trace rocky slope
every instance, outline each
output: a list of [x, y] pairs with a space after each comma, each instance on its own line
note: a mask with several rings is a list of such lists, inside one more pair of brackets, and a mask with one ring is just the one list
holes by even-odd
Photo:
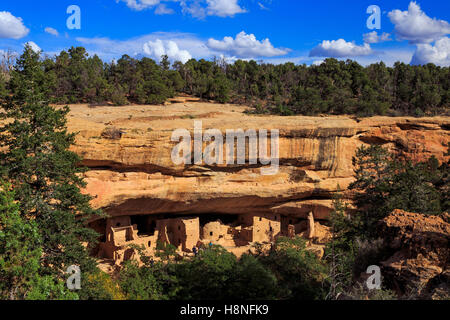
[[430, 297], [434, 299], [443, 298], [449, 298], [450, 290], [450, 217], [447, 213], [442, 217], [438, 217], [406, 212], [400, 210], [396, 210], [380, 222], [380, 230], [384, 236], [385, 242], [394, 253], [386, 260], [381, 262], [383, 275], [386, 281], [393, 284], [399, 292], [408, 294], [413, 293], [423, 297]]
[[[450, 138], [450, 117], [424, 118], [400, 118], [379, 117], [363, 119], [352, 117], [290, 117], [245, 115], [245, 107], [233, 105], [223, 105], [179, 99], [165, 106], [90, 107], [86, 105], [73, 105], [69, 117], [69, 131], [79, 132], [74, 150], [84, 158], [84, 164], [92, 169], [85, 175], [88, 183], [86, 191], [95, 196], [93, 206], [103, 209], [112, 216], [143, 214], [191, 214], [271, 212], [306, 218], [312, 210], [315, 219], [326, 219], [331, 209], [333, 195], [339, 186], [344, 192], [353, 179], [352, 157], [357, 147], [363, 144], [377, 144], [386, 146], [419, 160], [434, 155], [441, 161], [449, 159], [445, 155]], [[202, 120], [203, 130], [215, 128], [225, 134], [226, 129], [279, 129], [280, 135], [279, 145], [280, 167], [276, 175], [261, 176], [260, 165], [208, 166], [191, 165], [193, 166], [174, 165], [171, 159], [171, 152], [176, 143], [171, 141], [171, 134], [175, 129], [184, 128], [193, 133], [194, 120]], [[105, 129], [112, 127], [122, 130], [116, 140], [101, 136]]]

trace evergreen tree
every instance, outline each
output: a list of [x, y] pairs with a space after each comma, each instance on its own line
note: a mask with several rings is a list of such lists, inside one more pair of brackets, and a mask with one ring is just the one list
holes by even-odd
[[28, 221], [21, 217], [18, 204], [14, 202], [14, 194], [9, 185], [2, 183], [0, 186], [0, 299], [7, 299], [11, 300], [24, 298], [32, 286], [32, 282], [39, 270], [39, 261], [41, 254], [40, 239], [37, 227], [35, 221]]
[[441, 204], [444, 200], [437, 186], [443, 178], [437, 159], [433, 157], [426, 161], [416, 163], [390, 153], [385, 149], [379, 146], [361, 147], [357, 151], [353, 161], [356, 181], [349, 188], [356, 191], [355, 199], [359, 212], [364, 221], [364, 229], [369, 237], [376, 235], [376, 223], [395, 209], [401, 209], [407, 211], [434, 215], [442, 213]]
[[14, 201], [14, 192], [9, 184], [1, 183], [0, 186], [0, 300], [19, 300], [26, 299], [30, 300], [67, 299], [78, 299], [78, 294], [68, 291], [64, 282], [51, 276], [41, 276], [41, 271], [40, 260], [42, 253], [42, 243], [36, 221], [26, 219], [21, 216], [18, 203]]
[[98, 234], [84, 225], [85, 218], [98, 213], [89, 206], [90, 196], [82, 194], [79, 189], [86, 185], [81, 175], [85, 170], [78, 166], [81, 159], [68, 149], [74, 143], [75, 135], [67, 132], [66, 117], [69, 111], [69, 107], [55, 108], [49, 105], [49, 88], [46, 82], [46, 75], [38, 52], [37, 54], [27, 45], [11, 75], [12, 96], [3, 105], [2, 119], [11, 119], [0, 130], [0, 150], [1, 176], [13, 185], [15, 192], [15, 198], [20, 204], [20, 214], [25, 219], [35, 221], [39, 232], [43, 252], [40, 261], [45, 273], [63, 277], [66, 268], [71, 265], [79, 265], [84, 273], [95, 269], [95, 263], [82, 243], [93, 244]]

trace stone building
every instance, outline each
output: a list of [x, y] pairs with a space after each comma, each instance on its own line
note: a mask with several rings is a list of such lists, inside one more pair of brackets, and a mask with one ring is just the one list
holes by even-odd
[[136, 258], [136, 251], [129, 245], [136, 245], [142, 247], [147, 255], [154, 255], [158, 241], [171, 244], [177, 248], [178, 252], [192, 253], [193, 247], [206, 246], [210, 243], [221, 245], [233, 252], [237, 251], [242, 253], [250, 249], [253, 243], [272, 243], [280, 236], [294, 236], [307, 228], [307, 222], [285, 217], [278, 214], [242, 214], [235, 218], [223, 217], [228, 223], [224, 223], [219, 219], [206, 221], [201, 223], [199, 217], [173, 217], [150, 215], [128, 216], [113, 217], [106, 220], [104, 241], [99, 245], [98, 257], [114, 260], [115, 264], [120, 264], [124, 261]]
[[98, 255], [100, 257], [114, 260], [117, 265], [125, 261], [135, 257], [134, 249], [130, 248], [130, 245], [144, 246], [146, 254], [151, 254], [153, 253], [159, 238], [159, 232], [157, 231], [150, 235], [141, 235], [136, 224], [131, 225], [131, 220], [129, 216], [114, 217], [106, 220], [106, 241], [101, 243], [100, 243]]
[[199, 217], [195, 218], [178, 218], [158, 220], [157, 223], [157, 229], [159, 232], [159, 241], [169, 243], [173, 245], [179, 249], [177, 250], [191, 252], [193, 247], [197, 246], [198, 242], [200, 239], [200, 230]]

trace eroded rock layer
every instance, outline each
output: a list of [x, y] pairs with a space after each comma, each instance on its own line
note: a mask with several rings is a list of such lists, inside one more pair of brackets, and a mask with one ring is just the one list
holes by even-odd
[[448, 299], [450, 291], [450, 255], [449, 244], [450, 226], [449, 222], [450, 218], [447, 212], [441, 217], [405, 212], [401, 210], [396, 210], [380, 222], [380, 228], [387, 246], [391, 249], [392, 255], [382, 263], [384, 278], [394, 284], [397, 290], [404, 293], [412, 290], [423, 297], [438, 299], [443, 298]]
[[[135, 215], [170, 214], [215, 214], [273, 213], [306, 219], [311, 211], [316, 219], [326, 219], [332, 207], [332, 196], [339, 188], [344, 191], [353, 180], [352, 158], [358, 146], [365, 144], [375, 144], [382, 145], [419, 161], [433, 155], [441, 161], [449, 160], [446, 154], [448, 148], [450, 121], [449, 117], [421, 118], [400, 118], [379, 117], [360, 119], [352, 117], [291, 117], [246, 115], [245, 107], [179, 100], [179, 103], [163, 106], [89, 107], [85, 105], [73, 105], [69, 120], [69, 130], [79, 132], [74, 150], [84, 158], [84, 164], [92, 169], [86, 174], [87, 191], [94, 196], [93, 206], [100, 208], [113, 217]], [[227, 129], [279, 129], [279, 145], [280, 166], [276, 175], [261, 175], [261, 165], [208, 166], [204, 165], [174, 165], [171, 158], [172, 149], [178, 143], [170, 141], [174, 129], [186, 129], [193, 134], [194, 122], [201, 120], [203, 131], [214, 128], [220, 130], [224, 136]], [[103, 134], [108, 127], [120, 130], [116, 136], [110, 137]]]

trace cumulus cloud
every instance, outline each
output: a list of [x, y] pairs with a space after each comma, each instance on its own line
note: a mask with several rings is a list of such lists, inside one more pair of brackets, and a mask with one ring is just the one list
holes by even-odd
[[378, 35], [377, 31], [372, 31], [374, 32], [367, 33], [363, 35], [364, 42], [370, 44], [383, 42], [387, 41], [391, 41], [390, 34], [385, 32], [380, 35]]
[[[90, 54], [96, 54], [103, 59], [107, 61], [110, 61], [115, 58], [119, 58], [124, 54], [137, 57], [144, 54], [143, 47], [144, 44], [150, 41], [154, 42], [159, 39], [163, 41], [163, 43], [169, 41], [174, 41], [180, 49], [188, 51], [194, 58], [210, 58], [214, 56], [214, 54], [206, 45], [204, 40], [200, 39], [194, 35], [189, 33], [165, 32], [155, 32], [153, 33], [125, 40], [118, 40], [106, 38], [93, 38], [77, 37], [76, 39], [81, 45], [87, 49]], [[153, 57], [159, 62], [160, 57]]]
[[206, 17], [206, 13], [205, 6], [204, 8], [201, 4], [200, 5], [201, 1], [197, 1], [191, 2], [181, 0], [181, 4], [182, 12], [185, 14], [189, 14], [196, 18], [202, 19]]
[[55, 29], [50, 27], [46, 27], [44, 30], [45, 32], [55, 36], [58, 36], [59, 34], [59, 32]]
[[32, 41], [29, 41], [23, 45], [29, 45], [33, 51], [37, 53], [43, 50], [36, 44], [36, 43]]
[[160, 4], [155, 10], [155, 14], [160, 15], [173, 14], [175, 13], [173, 9], [169, 8], [164, 4]]
[[413, 43], [430, 43], [450, 33], [450, 24], [446, 21], [428, 17], [421, 9], [419, 5], [415, 2], [410, 2], [408, 11], [394, 10], [388, 13], [389, 18], [394, 25], [396, 35], [399, 40], [407, 40]]
[[149, 41], [143, 45], [143, 49], [144, 53], [149, 56], [154, 57], [158, 62], [162, 55], [167, 55], [171, 61], [180, 61], [185, 63], [192, 58], [191, 54], [186, 50], [180, 50], [176, 42], [170, 40], [168, 41], [163, 41], [159, 39], [155, 41]]
[[29, 29], [25, 27], [23, 23], [22, 18], [13, 16], [10, 12], [2, 11], [0, 14], [0, 38], [6, 38], [19, 39], [25, 37], [29, 33]]
[[155, 14], [163, 14], [172, 13], [173, 10], [165, 6], [164, 2], [178, 2], [182, 9], [183, 13], [187, 13], [197, 18], [203, 18], [207, 16], [232, 17], [237, 14], [246, 12], [246, 10], [239, 5], [237, 0], [116, 0], [116, 2], [125, 2], [128, 7], [134, 10], [140, 11], [143, 10], [156, 7]]
[[247, 34], [242, 30], [234, 39], [231, 37], [224, 37], [223, 40], [209, 39], [206, 45], [211, 49], [220, 52], [244, 58], [263, 57], [270, 57], [284, 55], [288, 53], [288, 49], [283, 49], [275, 48], [271, 43], [269, 39], [265, 39], [261, 41], [257, 40], [254, 34]]
[[237, 14], [246, 12], [246, 10], [240, 7], [238, 3], [238, 0], [206, 0], [207, 4], [207, 14], [209, 15], [223, 17], [231, 17]]
[[339, 39], [330, 41], [329, 40], [325, 40], [320, 44], [311, 50], [309, 54], [310, 57], [331, 57], [336, 58], [351, 57], [364, 56], [369, 55], [373, 52], [369, 44], [365, 43], [361, 46], [357, 45], [353, 42], [348, 42], [343, 39]]
[[411, 64], [416, 65], [421, 65], [429, 63], [433, 63], [437, 65], [446, 67], [450, 66], [450, 38], [444, 37], [436, 41], [434, 45], [430, 44], [418, 44], [417, 49], [412, 59]]

